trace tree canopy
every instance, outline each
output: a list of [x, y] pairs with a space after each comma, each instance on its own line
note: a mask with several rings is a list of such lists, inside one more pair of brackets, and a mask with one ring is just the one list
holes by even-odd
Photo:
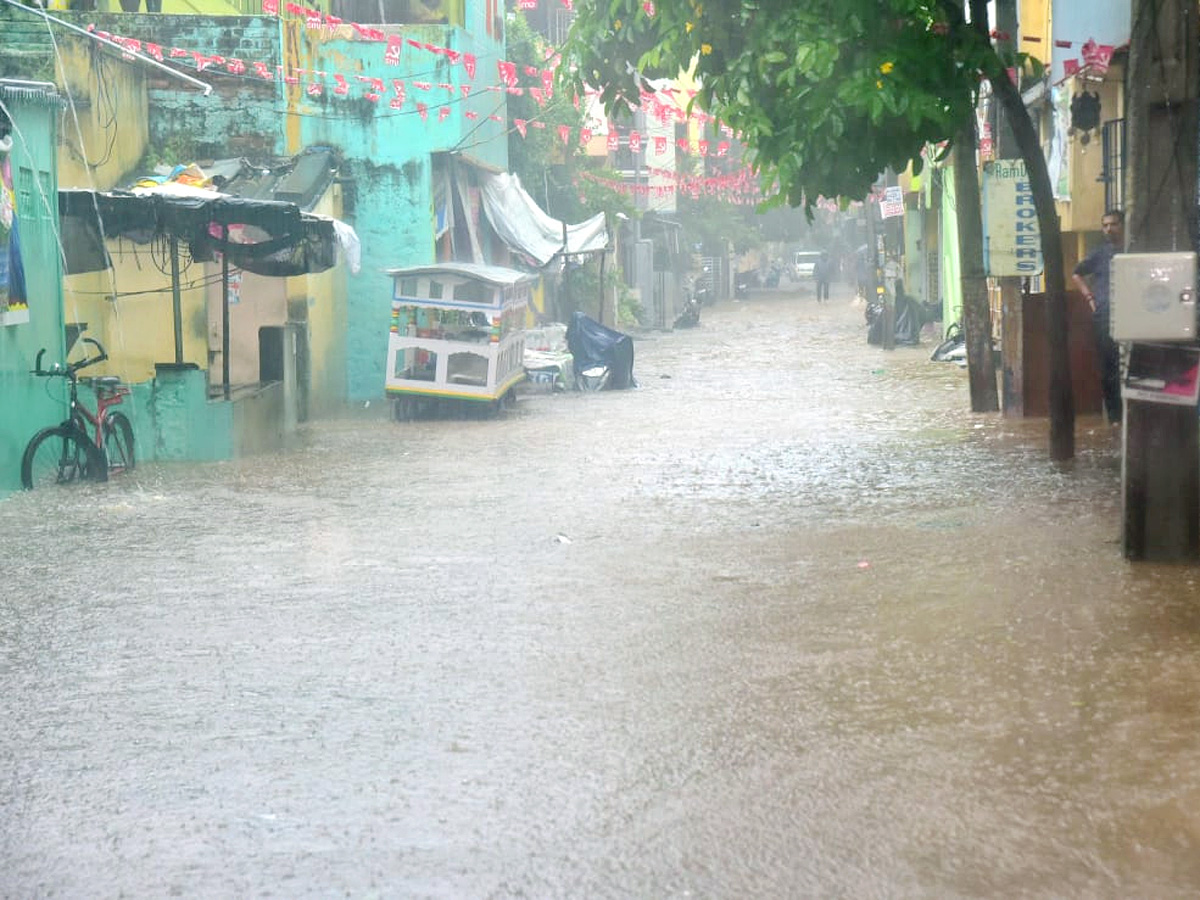
[[734, 129], [750, 151], [748, 158], [768, 191], [794, 205], [813, 204], [818, 196], [862, 198], [886, 167], [902, 171], [913, 160], [919, 166], [926, 145], [952, 139], [973, 112], [980, 71], [986, 60], [992, 70], [998, 61], [990, 45], [965, 23], [954, 0], [614, 0], [581, 4], [564, 54], [567, 76], [577, 91], [588, 85], [599, 90], [606, 107], [618, 114], [625, 104], [637, 102], [644, 79], [676, 76], [695, 67], [701, 107]]

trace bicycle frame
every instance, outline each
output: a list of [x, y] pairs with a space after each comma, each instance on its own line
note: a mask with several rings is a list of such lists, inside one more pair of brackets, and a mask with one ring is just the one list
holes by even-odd
[[[67, 418], [59, 425], [77, 432], [83, 441], [95, 447], [103, 458], [108, 460], [106, 441], [110, 419], [109, 409], [120, 404], [132, 392], [115, 376], [79, 377], [78, 370], [108, 360], [107, 353], [101, 344], [94, 339], [85, 337], [80, 340], [95, 347], [96, 354], [65, 365], [54, 364], [49, 370], [42, 369], [42, 360], [46, 349], [39, 351], [32, 374], [43, 376], [56, 376], [64, 378], [68, 384], [68, 403]], [[79, 401], [78, 386], [81, 381], [92, 388], [96, 401], [95, 412]], [[123, 463], [109, 460], [109, 465], [124, 468]], [[130, 442], [132, 438], [126, 425], [126, 433]]]
[[73, 423], [87, 434], [88, 428], [78, 423], [78, 417], [82, 417], [91, 428], [92, 433], [87, 439], [101, 450], [104, 446], [104, 425], [108, 418], [108, 411], [111, 407], [122, 404], [124, 397], [130, 394], [129, 388], [112, 384], [99, 383], [99, 380], [87, 379], [91, 384], [96, 400], [96, 412], [94, 413], [78, 401], [77, 386], [79, 379], [72, 377], [70, 393], [70, 414]]

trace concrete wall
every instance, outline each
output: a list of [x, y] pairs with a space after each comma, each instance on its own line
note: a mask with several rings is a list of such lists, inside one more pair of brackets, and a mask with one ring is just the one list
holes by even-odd
[[[448, 25], [383, 26], [384, 32], [478, 58], [474, 80], [446, 56], [404, 44], [398, 65], [385, 64], [383, 42], [364, 40], [350, 25], [312, 30], [291, 16], [168, 16], [149, 14], [64, 13], [66, 18], [94, 23], [98, 30], [227, 59], [262, 62], [274, 75], [283, 64], [288, 72], [303, 71], [306, 84], [322, 77], [328, 87], [315, 97], [303, 84], [291, 85], [246, 74], [233, 75], [217, 64], [198, 74], [215, 87], [210, 97], [144, 66], [149, 104], [146, 132], [152, 153], [174, 162], [235, 156], [291, 155], [313, 145], [331, 145], [343, 159], [344, 218], [355, 227], [362, 242], [362, 270], [350, 283], [344, 309], [343, 374], [322, 384], [321, 403], [329, 402], [328, 383], [344, 389], [343, 399], [357, 402], [383, 396], [391, 282], [382, 269], [434, 260], [434, 224], [430, 178], [433, 154], [452, 152], [493, 170], [507, 170], [506, 94], [483, 89], [498, 82], [495, 62], [503, 57], [503, 7], [480, 0], [466, 0], [463, 27]], [[170, 305], [121, 299], [108, 311], [93, 299], [113, 289], [98, 277], [73, 286], [77, 313], [116, 338], [118, 318], [127, 325], [136, 317], [120, 315], [122, 305], [142, 305], [135, 334], [121, 336], [133, 354], [124, 377], [135, 379], [160, 361], [164, 322], [170, 323]], [[208, 322], [201, 302], [185, 297], [186, 360], [206, 359]], [[320, 306], [319, 281], [310, 280], [305, 289], [288, 285], [289, 304]], [[389, 93], [376, 101], [368, 100], [359, 77], [383, 79]], [[406, 82], [408, 98], [399, 110], [388, 105], [394, 79]], [[352, 88], [348, 97], [333, 96], [333, 73], [341, 74]], [[129, 98], [118, 115], [134, 116]], [[427, 117], [418, 113], [417, 102], [428, 104]], [[447, 106], [452, 114], [438, 117], [437, 107]], [[326, 334], [319, 342], [329, 347], [334, 339]], [[340, 299], [329, 306], [341, 315]]]
[[62, 187], [106, 190], [119, 184], [144, 155], [149, 137], [145, 112], [147, 103], [144, 70], [130, 65], [93, 41], [67, 34], [60, 38], [56, 82], [62, 85], [67, 105], [59, 138], [59, 182]]
[[[349, 279], [353, 277], [344, 263], [326, 272], [288, 280], [289, 321], [305, 322], [307, 327], [309, 369], [307, 383], [300, 388], [306, 392], [308, 417], [314, 418], [334, 413], [342, 408], [347, 397], [347, 365], [346, 342], [347, 303]], [[335, 183], [313, 212], [343, 218], [341, 185]]]
[[[175, 361], [169, 245], [164, 242], [137, 244], [120, 238], [107, 241], [113, 269], [67, 277], [65, 284], [64, 304], [68, 321], [88, 323], [87, 335], [100, 340], [110, 353], [110, 361], [91, 370], [95, 374], [114, 374], [133, 384], [149, 380], [155, 375], [155, 364]], [[208, 346], [205, 291], [202, 286], [208, 266], [186, 261], [186, 250], [181, 250], [180, 279], [186, 285], [197, 285], [181, 291], [183, 359], [206, 369]]]
[[[387, 95], [377, 102], [334, 97], [327, 91], [314, 98], [298, 85], [285, 90], [284, 142], [277, 150], [288, 155], [309, 146], [328, 144], [338, 147], [344, 161], [345, 210], [362, 243], [362, 270], [351, 281], [346, 313], [346, 385], [348, 400], [358, 402], [383, 396], [392, 285], [383, 269], [433, 261], [435, 233], [431, 179], [433, 153], [456, 151], [470, 161], [498, 170], [508, 169], [505, 94], [482, 90], [479, 86], [496, 83], [495, 66], [502, 47], [486, 35], [480, 15], [484, 4], [467, 4], [468, 21], [478, 21], [482, 39], [459, 28], [436, 26], [402, 28], [404, 37], [479, 57], [475, 81], [468, 78], [462, 65], [453, 65], [443, 56], [405, 46], [398, 66], [383, 66], [381, 43], [353, 40], [349, 28], [330, 30], [306, 29], [300, 21], [286, 20], [282, 25], [286, 62], [296, 70], [352, 73], [384, 78], [390, 96], [394, 96], [393, 79], [405, 81], [406, 99], [400, 110], [390, 108]], [[450, 115], [442, 119], [435, 110], [452, 99]], [[414, 86], [413, 79], [434, 85], [428, 92]], [[423, 119], [415, 103], [426, 103], [430, 111]], [[355, 84], [351, 94], [362, 94], [361, 85]], [[473, 120], [464, 115], [469, 110], [478, 116]], [[464, 100], [462, 85], [471, 88]]]
[[155, 446], [138, 447], [162, 460], [223, 460], [280, 448], [286, 439], [285, 391], [282, 383], [273, 383], [242, 392], [231, 401], [208, 400], [206, 374], [194, 369], [162, 369], [154, 382], [146, 407], [154, 427], [139, 433], [155, 435]]
[[66, 413], [64, 384], [61, 379], [47, 380], [30, 376], [39, 348], [47, 348], [46, 364], [64, 361], [64, 334], [61, 295], [61, 267], [57, 241], [56, 128], [60, 111], [58, 95], [53, 91], [13, 91], [0, 84], [0, 101], [15, 125], [13, 146], [9, 156], [16, 202], [16, 213], [27, 288], [27, 309], [11, 308], [0, 314], [0, 415], [0, 494], [19, 488], [19, 463], [26, 443], [39, 428], [62, 421]]

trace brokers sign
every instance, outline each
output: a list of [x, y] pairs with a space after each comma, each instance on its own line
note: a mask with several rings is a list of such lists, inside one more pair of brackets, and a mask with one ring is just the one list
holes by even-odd
[[1008, 159], [984, 162], [982, 180], [985, 272], [991, 276], [1030, 276], [1040, 274], [1043, 268], [1038, 221], [1031, 187], [1024, 161]]

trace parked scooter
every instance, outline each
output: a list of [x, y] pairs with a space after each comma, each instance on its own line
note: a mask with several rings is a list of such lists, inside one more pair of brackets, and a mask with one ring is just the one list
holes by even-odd
[[685, 293], [683, 306], [674, 323], [674, 328], [681, 328], [694, 327], [699, 324], [700, 318], [701, 305], [694, 292], [688, 289]]
[[760, 284], [760, 277], [757, 270], [749, 270], [751, 271], [737, 273], [735, 276], [735, 297], [739, 298], [743, 298], [747, 296], [751, 288], [757, 288]]
[[715, 290], [713, 272], [707, 263], [696, 280], [694, 287], [694, 296], [699, 306], [710, 306], [714, 304], [717, 298]]

